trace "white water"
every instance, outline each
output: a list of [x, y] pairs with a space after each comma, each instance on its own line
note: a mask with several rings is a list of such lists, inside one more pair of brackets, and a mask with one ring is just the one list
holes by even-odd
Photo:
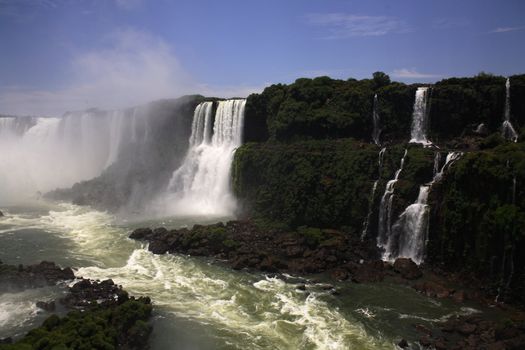
[[428, 117], [428, 113], [427, 109], [428, 103], [428, 99], [429, 87], [419, 87], [416, 92], [414, 105], [413, 110], [411, 132], [411, 138], [410, 143], [419, 143], [425, 145], [429, 145], [432, 143], [427, 139]]
[[448, 153], [444, 164], [440, 170], [438, 170], [441, 157], [437, 151], [434, 162], [434, 174], [433, 179], [430, 183], [420, 186], [418, 197], [415, 203], [409, 205], [394, 224], [390, 235], [384, 248], [383, 260], [392, 261], [400, 257], [411, 258], [416, 264], [420, 264], [424, 261], [426, 243], [428, 238], [429, 220], [429, 216], [428, 195], [433, 184], [441, 179], [446, 169], [463, 154], [459, 152], [452, 152]]
[[379, 211], [378, 228], [377, 244], [379, 248], [384, 248], [391, 234], [391, 214], [395, 185], [398, 180], [399, 176], [403, 169], [405, 159], [407, 155], [408, 150], [406, 148], [400, 162], [400, 167], [395, 173], [394, 179], [390, 180], [385, 187], [385, 191], [381, 199]]
[[502, 125], [502, 131], [503, 137], [514, 142], [517, 142], [518, 136], [515, 130], [510, 121], [510, 113], [511, 109], [510, 100], [510, 80], [511, 79], [507, 78], [506, 83], [506, 89], [505, 110], [504, 115], [505, 119]]
[[147, 135], [146, 131], [145, 113], [138, 113], [139, 109], [135, 108], [130, 116], [126, 115], [127, 111], [104, 112], [92, 111], [69, 113], [61, 118], [30, 118], [26, 117], [0, 118], [0, 204], [26, 201], [31, 198], [39, 197], [43, 193], [61, 187], [69, 187], [77, 182], [95, 177], [116, 160], [123, 145], [135, 142], [145, 142]]
[[195, 215], [220, 216], [232, 216], [236, 208], [236, 200], [231, 192], [230, 179], [230, 173], [234, 152], [241, 145], [244, 114], [246, 100], [235, 99], [233, 100], [219, 101], [213, 125], [213, 132], [211, 132], [212, 108], [212, 102], [201, 103], [195, 110], [191, 135], [189, 140], [190, 148], [183, 163], [173, 174], [168, 187], [166, 195], [159, 201], [166, 215], [186, 216]]
[[377, 94], [374, 95], [373, 110], [373, 131], [372, 138], [374, 142], [376, 145], [380, 145], [380, 136], [382, 129], [381, 131], [380, 124], [380, 118], [377, 108], [378, 110], [378, 99]]
[[[319, 286], [309, 285], [308, 293], [296, 289], [296, 284], [258, 274], [234, 271], [202, 260], [178, 255], [154, 255], [139, 243], [126, 238], [129, 232], [125, 228], [114, 225], [114, 218], [108, 214], [69, 204], [61, 204], [46, 215], [32, 219], [22, 215], [9, 215], [8, 220], [12, 230], [21, 229], [31, 226], [50, 232], [71, 244], [65, 255], [55, 257], [64, 261], [80, 259], [85, 262], [75, 273], [79, 276], [95, 279], [111, 278], [135, 296], [147, 295], [152, 298], [156, 310], [155, 327], [167, 327], [167, 332], [153, 337], [151, 346], [155, 349], [177, 348], [174, 330], [186, 323], [192, 338], [190, 348], [199, 348], [198, 342], [200, 338], [211, 338], [212, 344], [203, 348], [244, 349], [394, 349], [393, 340], [369, 333], [361, 322], [330, 304], [330, 294]], [[18, 327], [32, 318], [35, 311], [33, 301], [35, 297], [19, 295], [16, 306], [20, 312], [0, 313], [0, 322]], [[9, 297], [5, 302], [10, 302], [13, 298]]]
[[371, 216], [373, 211], [373, 207], [375, 195], [377, 188], [378, 183], [381, 176], [382, 165], [385, 151], [386, 151], [386, 147], [380, 150], [378, 156], [378, 177], [374, 182], [369, 200], [369, 203], [368, 212], [363, 225], [363, 228], [361, 236], [361, 240], [364, 240], [368, 231], [369, 224]]

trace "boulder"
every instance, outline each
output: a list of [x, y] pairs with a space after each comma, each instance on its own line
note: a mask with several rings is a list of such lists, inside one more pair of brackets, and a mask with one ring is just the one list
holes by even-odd
[[449, 296], [450, 294], [450, 290], [438, 283], [430, 281], [426, 282], [425, 282], [414, 285], [414, 289], [424, 294], [429, 297], [445, 298]]
[[149, 228], [137, 228], [139, 229], [135, 229], [130, 235], [129, 238], [133, 239], [142, 240], [153, 233], [153, 231]]
[[153, 240], [149, 245], [148, 250], [152, 252], [154, 254], [162, 254], [166, 253], [169, 249], [169, 245], [165, 242], [161, 240]]
[[41, 309], [46, 311], [50, 312], [54, 311], [56, 307], [55, 302], [55, 301], [46, 302], [42, 301], [38, 301], [37, 303], [36, 301], [36, 306]]
[[420, 278], [422, 274], [418, 266], [409, 258], [399, 258], [395, 260], [393, 267], [396, 272], [401, 274], [402, 277], [406, 279], [412, 280]]
[[403, 349], [408, 348], [409, 345], [406, 339], [402, 339], [397, 345], [399, 345], [397, 346]]

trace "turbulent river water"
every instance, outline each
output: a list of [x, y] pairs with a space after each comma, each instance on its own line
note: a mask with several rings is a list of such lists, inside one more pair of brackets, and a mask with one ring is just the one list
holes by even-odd
[[[73, 266], [77, 276], [95, 279], [112, 279], [135, 296], [147, 295], [151, 297], [155, 307], [151, 344], [153, 349], [396, 349], [395, 345], [402, 337], [412, 341], [419, 337], [412, 325], [416, 323], [429, 324], [456, 314], [466, 314], [480, 311], [446, 301], [436, 301], [420, 295], [408, 287], [389, 283], [361, 284], [342, 282], [335, 285], [342, 294], [335, 296], [324, 289], [324, 276], [309, 276], [307, 280], [298, 276], [278, 275], [269, 276], [262, 273], [232, 270], [221, 263], [207, 259], [175, 255], [156, 256], [147, 251], [146, 246], [128, 238], [129, 232], [139, 226], [162, 226], [174, 228], [228, 219], [203, 217], [171, 218], [146, 222], [128, 222], [105, 213], [69, 204], [40, 202], [32, 205], [2, 208], [6, 217], [0, 219], [0, 258], [7, 264], [32, 264], [46, 259], [64, 266]], [[28, 329], [37, 325], [48, 315], [34, 306], [35, 301], [57, 299], [66, 289], [58, 286], [0, 295], [0, 337], [23, 335]], [[306, 284], [306, 291], [297, 289], [297, 283]]]

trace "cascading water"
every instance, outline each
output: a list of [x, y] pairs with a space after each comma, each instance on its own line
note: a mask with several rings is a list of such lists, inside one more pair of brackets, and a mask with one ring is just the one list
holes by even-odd
[[377, 94], [374, 95], [373, 112], [373, 131], [372, 138], [374, 142], [376, 145], [380, 145], [380, 136], [382, 129], [381, 131], [380, 124], [380, 117], [378, 111], [378, 99]]
[[510, 112], [511, 108], [510, 103], [510, 80], [511, 79], [507, 78], [506, 83], [506, 89], [505, 110], [504, 115], [505, 119], [502, 125], [502, 131], [503, 137], [514, 142], [517, 142], [518, 136], [515, 130], [510, 121]]
[[363, 225], [363, 230], [361, 236], [361, 240], [363, 240], [368, 232], [368, 230], [371, 214], [372, 216], [375, 195], [377, 188], [378, 183], [381, 176], [381, 171], [383, 162], [384, 154], [386, 150], [386, 146], [385, 148], [383, 148], [379, 151], [378, 160], [378, 176], [377, 180], [375, 180], [373, 185], [369, 201], [368, 213], [365, 219], [365, 221]]
[[386, 245], [391, 232], [391, 213], [394, 191], [394, 187], [398, 179], [401, 172], [402, 172], [405, 160], [408, 151], [406, 148], [400, 162], [400, 167], [395, 173], [394, 179], [390, 180], [385, 187], [385, 191], [381, 199], [379, 210], [378, 229], [377, 243], [378, 247], [382, 248]]
[[116, 160], [124, 144], [145, 142], [146, 135], [146, 115], [138, 107], [130, 110], [110, 112], [91, 110], [84, 112], [67, 113], [62, 118], [30, 117], [16, 117], [0, 118], [0, 188], [0, 200], [4, 203], [23, 201], [59, 187], [68, 187], [79, 181], [90, 179], [98, 175]]
[[400, 257], [410, 258], [417, 264], [423, 263], [426, 243], [428, 236], [428, 216], [429, 210], [428, 203], [428, 195], [433, 184], [441, 179], [446, 168], [448, 167], [463, 154], [459, 152], [452, 152], [448, 153], [444, 164], [440, 170], [438, 170], [441, 157], [437, 151], [434, 162], [434, 176], [430, 183], [420, 186], [419, 190], [419, 194], [416, 202], [408, 206], [395, 223], [384, 247], [383, 260], [392, 261]]
[[190, 148], [184, 162], [173, 174], [168, 187], [168, 193], [163, 200], [166, 214], [181, 216], [192, 215], [227, 216], [234, 214], [236, 204], [230, 188], [230, 169], [235, 149], [241, 145], [241, 138], [246, 100], [236, 99], [232, 100], [219, 101], [213, 127], [213, 133], [211, 133], [212, 109], [213, 104], [209, 102], [202, 102], [195, 110], [192, 131], [189, 142]]
[[419, 87], [416, 92], [414, 105], [413, 110], [411, 132], [411, 138], [410, 143], [419, 143], [424, 145], [428, 145], [432, 143], [427, 139], [428, 115], [428, 101], [429, 87]]

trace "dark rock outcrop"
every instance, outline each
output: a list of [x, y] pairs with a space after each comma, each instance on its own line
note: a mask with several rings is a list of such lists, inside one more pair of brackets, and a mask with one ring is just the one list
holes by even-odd
[[422, 273], [417, 265], [409, 258], [399, 258], [394, 261], [393, 267], [394, 271], [401, 274], [403, 278], [410, 280], [419, 279], [422, 275]]
[[21, 265], [17, 266], [8, 265], [0, 263], [0, 292], [9, 292], [18, 291], [30, 288], [36, 288], [50, 285], [54, 285], [60, 281], [71, 280], [75, 278], [73, 271], [69, 268], [61, 268], [54, 263], [44, 261], [38, 264], [26, 266]]
[[[139, 298], [129, 297], [122, 287], [115, 285], [112, 280], [101, 281], [81, 280], [71, 287], [66, 297], [59, 300], [67, 309], [74, 309], [64, 317], [53, 315], [46, 319], [41, 327], [33, 330], [14, 344], [14, 348], [42, 348], [49, 349], [54, 348], [117, 349], [136, 350], [148, 348], [148, 339], [152, 329], [148, 323], [152, 310], [150, 298]], [[49, 303], [39, 302], [38, 306], [51, 312], [54, 308], [54, 302]], [[0, 349], [4, 349], [0, 343]]]
[[424, 334], [420, 337], [420, 344], [428, 348], [457, 350], [498, 349], [525, 349], [525, 323], [522, 321], [508, 321], [504, 324], [490, 321], [485, 318], [473, 315], [471, 316], [462, 316], [452, 318], [442, 323], [435, 329], [417, 329]]
[[198, 256], [207, 256], [226, 261], [234, 269], [251, 268], [268, 272], [289, 271], [299, 273], [315, 273], [328, 271], [337, 279], [342, 280], [350, 278], [357, 281], [379, 281], [383, 279], [383, 262], [377, 260], [376, 248], [368, 245], [352, 235], [336, 230], [321, 229], [303, 227], [295, 231], [261, 227], [250, 221], [231, 221], [225, 224], [221, 223], [207, 226], [195, 225], [192, 229], [168, 230], [161, 228], [154, 229], [140, 228], [132, 232], [129, 237], [149, 242], [149, 250], [156, 254], [173, 253], [180, 253]]

